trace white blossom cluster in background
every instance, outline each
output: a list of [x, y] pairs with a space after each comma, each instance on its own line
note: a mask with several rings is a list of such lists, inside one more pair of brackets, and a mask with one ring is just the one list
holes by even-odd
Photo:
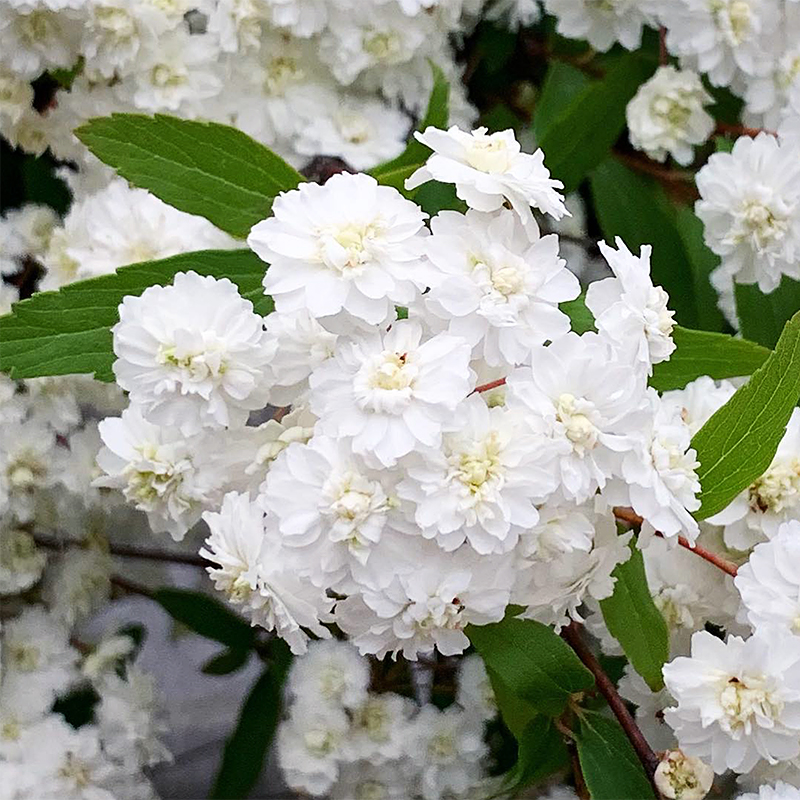
[[485, 741], [485, 724], [497, 715], [492, 688], [481, 659], [475, 654], [459, 662], [455, 690], [455, 702], [444, 710], [388, 690], [372, 691], [368, 661], [350, 644], [336, 640], [312, 643], [303, 659], [296, 660], [288, 677], [288, 712], [277, 733], [278, 762], [287, 786], [301, 793], [341, 800], [364, 797], [441, 799], [439, 798], [488, 795], [495, 788], [487, 776], [489, 750]]
[[[0, 10], [0, 131], [10, 142], [36, 154], [49, 147], [56, 157], [88, 164], [90, 157], [71, 132], [85, 119], [115, 112], [161, 112], [225, 123], [241, 129], [299, 166], [317, 155], [340, 157], [357, 169], [365, 169], [395, 156], [403, 149], [412, 118], [423, 113], [432, 83], [429, 59], [438, 64], [452, 81], [451, 107], [454, 122], [471, 122], [475, 113], [466, 99], [452, 45], [474, 26], [485, 0], [383, 0], [374, 3], [349, 0], [194, 0], [123, 2], [107, 0], [2, 0]], [[30, 82], [46, 70], [68, 71], [80, 67], [69, 89], [60, 89], [43, 115], [33, 109]], [[91, 159], [93, 179], [102, 180], [96, 160]]]
[[[134, 664], [135, 641], [128, 635], [110, 635], [93, 646], [71, 638], [75, 627], [109, 599], [111, 562], [107, 538], [112, 531], [125, 530], [128, 536], [147, 536], [148, 527], [145, 516], [127, 507], [116, 494], [91, 486], [98, 472], [96, 458], [102, 443], [97, 428], [99, 417], [120, 409], [123, 399], [118, 387], [100, 384], [84, 376], [33, 379], [16, 383], [0, 377], [0, 417], [3, 433], [0, 443], [0, 758], [0, 797], [4, 800], [64, 800], [147, 800], [156, 796], [143, 770], [169, 757], [158, 738], [162, 729], [157, 717], [154, 681]], [[76, 728], [64, 716], [76, 691], [82, 708], [93, 701], [93, 717]]]
[[[69, 629], [54, 612], [39, 604], [25, 606], [22, 612], [4, 624], [0, 692], [0, 796], [5, 800], [67, 800], [151, 800], [157, 796], [143, 770], [171, 757], [159, 739], [163, 729], [158, 720], [154, 681], [133, 664], [135, 645], [130, 635], [109, 635], [88, 651], [78, 650], [69, 640]], [[68, 721], [65, 717], [69, 696], [77, 692], [94, 696], [90, 721]]]

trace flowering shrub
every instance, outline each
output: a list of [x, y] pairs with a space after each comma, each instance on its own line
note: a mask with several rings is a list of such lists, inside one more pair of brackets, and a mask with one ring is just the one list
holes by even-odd
[[[791, 0], [672, 0], [662, 3], [508, 0], [224, 0], [155, 2], [0, 0], [0, 131], [28, 202], [2, 215], [0, 319], [0, 620], [0, 798], [138, 799], [155, 796], [149, 770], [168, 759], [153, 679], [135, 664], [142, 630], [131, 627], [87, 640], [87, 621], [112, 597], [142, 593], [190, 630], [224, 646], [202, 669], [215, 676], [262, 664], [224, 753], [211, 795], [246, 798], [255, 785], [272, 742], [286, 792], [342, 798], [511, 796], [531, 785], [550, 798], [703, 798], [710, 792], [782, 800], [800, 793], [800, 142], [800, 4]], [[127, 574], [131, 560], [172, 561], [209, 573], [202, 592], [151, 585]]]

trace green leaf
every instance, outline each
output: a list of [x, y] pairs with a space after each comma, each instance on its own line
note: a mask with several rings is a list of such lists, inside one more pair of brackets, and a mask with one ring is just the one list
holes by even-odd
[[201, 669], [202, 673], [210, 675], [226, 675], [236, 671], [243, 667], [249, 659], [251, 651], [247, 648], [229, 648], [208, 660]]
[[530, 722], [539, 714], [537, 709], [510, 690], [494, 670], [487, 668], [487, 673], [491, 683], [499, 713], [508, 730], [519, 740]]
[[75, 130], [75, 134], [100, 160], [116, 169], [119, 174], [136, 186], [146, 189], [177, 209], [204, 217], [223, 230], [236, 237], [245, 238], [253, 225], [269, 216], [274, 198], [281, 192], [296, 188], [304, 179], [297, 171], [269, 149], [235, 128], [215, 123], [181, 119], [167, 115], [114, 114], [110, 116], [92, 119]]
[[254, 685], [243, 705], [236, 728], [226, 742], [222, 762], [210, 797], [214, 800], [237, 800], [248, 797], [260, 774], [281, 713], [282, 689], [292, 657], [287, 646], [280, 640], [273, 640], [270, 644], [271, 663], [266, 667]]
[[718, 296], [710, 281], [710, 274], [719, 264], [719, 259], [705, 244], [703, 236], [703, 224], [688, 206], [678, 206], [676, 213], [677, 229], [682, 240], [694, 281], [694, 288], [698, 318], [698, 326], [704, 330], [715, 331], [725, 331], [728, 327], [724, 317], [718, 306]]
[[201, 636], [217, 641], [233, 649], [248, 650], [253, 646], [256, 631], [243, 619], [218, 600], [204, 593], [182, 589], [164, 588], [154, 592], [153, 599], [157, 602], [176, 620]]
[[[605, 159], [611, 148], [624, 129], [626, 108], [639, 86], [653, 74], [656, 64], [638, 54], [630, 53], [619, 58], [603, 79], [590, 81], [584, 88], [575, 93], [578, 78], [559, 68], [557, 78], [551, 84], [545, 83], [539, 109], [545, 108], [544, 131], [536, 141], [545, 153], [545, 163], [554, 177], [563, 181], [566, 192], [574, 191], [588, 173]], [[563, 102], [565, 96], [570, 98], [569, 102]], [[559, 106], [561, 110], [557, 113], [553, 109]]]
[[466, 632], [488, 668], [494, 671], [511, 692], [529, 703], [541, 712], [556, 715], [562, 712], [570, 695], [587, 689], [595, 683], [593, 677], [565, 642], [549, 627], [535, 621], [515, 618], [507, 618], [501, 622], [478, 627], [469, 625]]
[[784, 276], [779, 286], [769, 294], [762, 293], [756, 285], [735, 284], [735, 291], [737, 315], [740, 325], [741, 335], [770, 348], [774, 347], [786, 323], [800, 307], [800, 283]]
[[584, 711], [580, 715], [576, 738], [579, 761], [584, 778], [592, 800], [648, 800], [655, 797], [653, 789], [633, 748], [618, 723], [596, 712]]
[[613, 595], [599, 602], [607, 629], [622, 647], [632, 666], [644, 679], [653, 692], [659, 691], [663, 686], [662, 667], [669, 657], [669, 633], [663, 616], [654, 603], [648, 585], [641, 551], [632, 545], [632, 553], [628, 561], [617, 565], [612, 574], [616, 580]]
[[554, 773], [566, 769], [569, 764], [569, 754], [562, 735], [556, 728], [551, 718], [539, 715], [529, 723], [518, 740], [518, 753], [516, 765], [507, 775], [506, 784], [511, 792], [516, 792], [527, 786], [540, 782]]
[[662, 189], [653, 180], [635, 173], [613, 158], [609, 158], [595, 169], [590, 178], [590, 186], [599, 223], [606, 241], [614, 246], [614, 236], [620, 236], [631, 250], [637, 252], [642, 244], [652, 244], [651, 269], [653, 283], [662, 285], [670, 297], [669, 305], [676, 313], [676, 321], [683, 326], [699, 328], [699, 314], [697, 300], [692, 290], [695, 280], [683, 241], [678, 231], [673, 210]]
[[742, 387], [717, 411], [693, 437], [692, 443], [700, 463], [698, 474], [702, 489], [700, 497], [702, 504], [694, 517], [704, 519], [722, 510], [769, 467], [800, 395], [800, 312], [797, 312], [784, 329], [773, 353]]
[[[417, 190], [406, 192], [404, 185], [405, 179], [426, 162], [430, 154], [430, 149], [412, 136], [403, 152], [392, 160], [376, 166], [369, 172], [379, 183], [392, 186], [407, 196], [413, 196]], [[442, 70], [434, 63], [430, 62], [434, 80], [426, 112], [417, 129], [422, 132], [429, 126], [443, 129], [447, 127], [449, 112], [449, 98], [450, 86]]]
[[151, 285], [168, 285], [177, 273], [192, 270], [204, 276], [227, 277], [237, 285], [243, 297], [253, 302], [255, 311], [263, 315], [270, 313], [273, 307], [271, 298], [263, 294], [262, 281], [267, 266], [250, 250], [226, 250], [222, 251], [199, 251], [119, 268], [115, 273], [68, 285], [55, 292], [41, 292], [13, 306], [11, 314], [0, 317], [0, 370], [17, 379], [51, 375], [90, 374], [103, 381], [114, 381], [112, 366], [115, 359], [110, 329], [118, 320], [118, 306], [126, 295], [139, 295]]
[[542, 87], [541, 92], [534, 107], [532, 125], [535, 141], [541, 142], [548, 130], [561, 116], [566, 114], [568, 109], [577, 96], [587, 88], [592, 82], [583, 71], [562, 61], [552, 61], [549, 66]]
[[758, 344], [721, 333], [688, 329], [677, 326], [672, 332], [676, 348], [669, 361], [656, 364], [649, 384], [660, 391], [682, 388], [698, 377], [708, 375], [716, 380], [749, 375], [761, 366], [770, 355], [770, 350]]

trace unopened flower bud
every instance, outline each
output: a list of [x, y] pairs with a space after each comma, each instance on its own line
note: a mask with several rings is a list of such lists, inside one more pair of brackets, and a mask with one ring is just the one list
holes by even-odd
[[700, 759], [686, 755], [680, 750], [671, 750], [664, 753], [662, 759], [655, 772], [654, 779], [656, 786], [663, 797], [669, 800], [701, 800], [706, 797], [713, 783], [714, 773], [712, 769]]

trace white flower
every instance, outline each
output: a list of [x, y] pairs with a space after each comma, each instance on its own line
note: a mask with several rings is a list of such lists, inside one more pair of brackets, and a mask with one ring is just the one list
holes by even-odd
[[476, 653], [465, 657], [461, 662], [459, 668], [457, 682], [456, 702], [469, 714], [477, 716], [480, 720], [490, 720], [497, 715], [498, 709], [494, 691], [482, 658]]
[[654, 602], [666, 621], [670, 635], [671, 653], [682, 655], [689, 653], [691, 636], [697, 630], [703, 630], [707, 621], [730, 631], [736, 628], [734, 621], [739, 607], [739, 601], [731, 578], [716, 567], [684, 548], [672, 546], [663, 539], [654, 537], [642, 550], [648, 586]]
[[365, 170], [392, 159], [399, 155], [404, 149], [409, 120], [405, 114], [378, 99], [342, 98], [332, 110], [305, 123], [293, 145], [298, 154], [309, 156], [321, 154], [338, 157], [355, 170]]
[[41, 576], [47, 561], [45, 553], [38, 549], [31, 534], [24, 530], [13, 527], [7, 527], [7, 523], [3, 522], [0, 528], [0, 595], [16, 594], [29, 588], [35, 584]]
[[637, 149], [642, 150], [651, 158], [664, 162], [669, 154], [680, 164], [687, 165], [693, 160], [693, 146], [705, 142], [714, 130], [715, 124], [713, 117], [705, 111], [704, 106], [714, 101], [704, 88], [698, 74], [690, 70], [680, 71], [670, 65], [659, 67], [653, 77], [639, 87], [636, 94], [627, 106], [626, 115], [631, 144]]
[[576, 298], [580, 291], [578, 280], [565, 268], [565, 262], [558, 257], [558, 238], [552, 234], [532, 242], [514, 214], [506, 209], [491, 215], [471, 210], [464, 215], [451, 211], [442, 211], [431, 222], [433, 235], [426, 242], [427, 256], [440, 273], [432, 279], [432, 289], [425, 296], [428, 309], [435, 315], [448, 322], [448, 331], [469, 341], [488, 364], [495, 366], [522, 364], [529, 358], [532, 347], [557, 338], [570, 330], [569, 317], [558, 309], [558, 303]]
[[674, 405], [678, 410], [682, 419], [688, 426], [692, 436], [700, 429], [717, 410], [729, 400], [736, 390], [736, 386], [729, 380], [723, 380], [716, 382], [708, 376], [703, 376], [687, 384], [684, 389], [669, 391], [662, 394], [662, 403]]
[[422, 797], [426, 800], [438, 800], [443, 797], [462, 796], [482, 777], [481, 762], [489, 750], [482, 740], [482, 724], [470, 714], [454, 706], [441, 711], [432, 705], [427, 705], [419, 712], [414, 725], [414, 748], [411, 753], [412, 758], [422, 771]]
[[551, 560], [523, 559], [519, 561], [515, 585], [510, 602], [527, 607], [520, 617], [535, 619], [545, 624], [554, 626], [558, 630], [569, 623], [570, 619], [582, 621], [578, 609], [587, 598], [604, 599], [612, 595], [615, 581], [611, 574], [617, 565], [628, 560], [630, 553], [628, 545], [631, 534], [618, 535], [613, 517], [596, 515], [594, 524], [595, 533], [590, 551], [575, 549]]
[[348, 719], [343, 709], [310, 704], [303, 706], [302, 711], [294, 709], [291, 718], [280, 726], [277, 735], [278, 762], [287, 783], [291, 788], [317, 796], [326, 794], [337, 778], [342, 749], [345, 743], [348, 730]]
[[308, 376], [321, 364], [333, 356], [337, 339], [336, 334], [330, 333], [305, 309], [281, 313], [276, 311], [266, 316], [265, 325], [269, 340], [274, 342], [274, 354], [270, 361], [271, 383], [269, 398], [272, 404], [280, 406], [295, 404], [304, 396], [308, 388]]
[[385, 527], [390, 523], [398, 503], [390, 484], [397, 477], [368, 469], [360, 458], [354, 454], [349, 442], [316, 435], [306, 444], [293, 443], [274, 461], [258, 501], [275, 519], [285, 545], [290, 548], [297, 548], [307, 562], [313, 579], [332, 586], [352, 568], [368, 563], [372, 549], [379, 543]]
[[714, 153], [697, 175], [697, 186], [701, 196], [694, 208], [705, 227], [705, 242], [722, 260], [719, 270], [728, 273], [738, 283], [757, 283], [762, 292], [771, 292], [777, 287], [783, 274], [800, 279], [800, 160], [791, 142], [782, 142], [765, 132], [753, 138], [740, 136], [730, 153]]
[[43, 597], [50, 606], [55, 617], [71, 628], [77, 621], [85, 619], [109, 600], [111, 586], [110, 582], [111, 560], [107, 552], [97, 547], [71, 548], [62, 555], [51, 562], [44, 582]]
[[161, 35], [153, 42], [148, 42], [140, 49], [135, 60], [129, 67], [130, 79], [117, 90], [139, 109], [147, 111], [188, 111], [202, 112], [203, 101], [215, 96], [221, 90], [221, 81], [215, 65], [220, 51], [213, 37], [192, 35], [182, 26]]
[[636, 722], [651, 747], [657, 752], [672, 749], [677, 745], [673, 731], [663, 720], [663, 710], [675, 701], [664, 687], [657, 692], [653, 692], [644, 680], [631, 666], [627, 663], [618, 684], [618, 690], [622, 698], [636, 706], [635, 716]]
[[788, 784], [778, 780], [773, 786], [767, 785], [760, 786], [758, 792], [739, 794], [735, 800], [800, 800], [800, 788]]
[[336, 605], [336, 620], [362, 654], [375, 654], [379, 659], [389, 653], [401, 655], [414, 662], [420, 654], [430, 653], [436, 648], [443, 655], [453, 655], [463, 652], [470, 643], [462, 629], [468, 624], [486, 624], [502, 620], [508, 601], [512, 575], [511, 562], [500, 557], [479, 556], [463, 548], [449, 555], [433, 545], [423, 546], [424, 541], [409, 538], [406, 553], [413, 570], [395, 575], [386, 588], [376, 589], [365, 586], [360, 594], [354, 594]]
[[795, 758], [800, 752], [800, 639], [777, 629], [762, 629], [746, 640], [730, 635], [726, 643], [704, 630], [692, 636], [692, 657], [679, 657], [663, 667], [664, 680], [677, 705], [665, 711], [665, 719], [675, 731], [681, 750], [708, 761], [718, 775], [730, 769], [740, 773], [749, 771], [761, 757], [773, 762]]
[[666, 43], [669, 52], [680, 57], [681, 62], [701, 73], [706, 73], [713, 85], [728, 86], [740, 73], [746, 76], [764, 75], [769, 70], [772, 60], [769, 37], [780, 23], [780, 5], [778, 0], [718, 0], [712, 3], [705, 0], [676, 0], [669, 3], [660, 3], [654, 6], [660, 21], [667, 29]]
[[69, 645], [67, 628], [57, 619], [40, 606], [27, 606], [20, 615], [3, 623], [2, 662], [3, 688], [10, 690], [14, 686], [25, 692], [31, 704], [36, 704], [42, 713], [50, 708], [57, 695], [63, 693], [77, 676], [76, 663], [79, 655]]
[[165, 729], [158, 719], [158, 699], [153, 677], [134, 666], [127, 666], [124, 679], [113, 673], [105, 676], [99, 688], [100, 699], [95, 714], [105, 753], [116, 761], [125, 764], [132, 770], [148, 767], [170, 759], [170, 753], [158, 737]]
[[622, 480], [611, 482], [603, 493], [611, 505], [630, 506], [654, 528], [667, 537], [683, 533], [693, 543], [699, 533], [699, 528], [691, 513], [700, 507], [699, 493], [701, 487], [696, 471], [699, 466], [695, 450], [691, 448], [691, 434], [679, 411], [672, 405], [662, 403], [655, 390], [649, 389], [647, 393], [651, 410], [647, 420], [643, 420], [638, 432], [642, 440], [642, 448], [627, 452], [623, 457], [620, 473]]
[[414, 519], [424, 537], [435, 539], [445, 550], [453, 551], [466, 540], [478, 554], [507, 552], [515, 547], [520, 532], [536, 524], [539, 517], [534, 503], [542, 501], [558, 487], [551, 469], [547, 444], [528, 430], [522, 414], [502, 407], [488, 408], [482, 397], [473, 394], [456, 408], [454, 431], [443, 436], [441, 449], [423, 453], [407, 465], [405, 478], [398, 488], [399, 496], [414, 503]]
[[605, 52], [617, 41], [630, 51], [638, 48], [641, 42], [642, 28], [647, 19], [638, 0], [607, 0], [603, 2], [594, 2], [594, 0], [545, 0], [544, 4], [547, 11], [558, 19], [557, 30], [561, 35], [571, 39], [586, 39], [594, 49]]
[[595, 515], [588, 505], [584, 507], [549, 502], [539, 507], [539, 518], [536, 524], [522, 534], [517, 552], [524, 557], [544, 561], [552, 560], [563, 554], [575, 551], [589, 552], [592, 548], [595, 529], [594, 525]]
[[756, 630], [765, 626], [780, 626], [795, 634], [800, 634], [800, 577], [796, 569], [800, 555], [800, 521], [794, 520], [781, 525], [776, 536], [767, 542], [759, 544], [754, 548], [747, 562], [739, 568], [735, 584], [741, 595], [744, 612], [748, 621]]
[[650, 275], [650, 256], [653, 248], [644, 245], [637, 257], [630, 251], [621, 239], [616, 237], [617, 251], [604, 242], [599, 242], [599, 248], [615, 276], [591, 283], [586, 292], [586, 305], [593, 314], [598, 331], [606, 335], [622, 350], [631, 352], [634, 361], [645, 365], [650, 372], [653, 364], [668, 360], [675, 348], [672, 338], [674, 312], [667, 307], [669, 297], [662, 287], [653, 285]]
[[22, 523], [32, 520], [36, 496], [39, 491], [51, 485], [55, 479], [52, 464], [56, 441], [53, 431], [43, 424], [35, 420], [19, 422], [11, 420], [4, 425], [2, 446], [0, 450], [0, 514], [9, 511]]
[[393, 800], [416, 795], [417, 774], [409, 759], [404, 757], [393, 761], [357, 761], [340, 763], [339, 777], [328, 793], [329, 800], [353, 800], [353, 798], [386, 798], [386, 800]]
[[334, 602], [326, 598], [325, 592], [313, 586], [309, 581], [298, 576], [282, 551], [276, 536], [268, 534], [263, 513], [247, 494], [228, 493], [225, 497], [219, 512], [206, 512], [203, 516], [211, 531], [201, 555], [218, 566], [207, 568], [217, 589], [225, 593], [230, 601], [243, 607], [254, 623], [274, 632], [288, 643], [293, 653], [305, 653], [309, 638], [305, 629], [325, 639], [331, 635], [321, 623], [330, 620], [329, 611]]
[[457, 194], [469, 207], [479, 211], [490, 212], [498, 210], [508, 201], [528, 230], [535, 230], [536, 226], [532, 216], [531, 206], [558, 219], [567, 213], [562, 195], [556, 190], [564, 187], [561, 182], [552, 179], [544, 164], [544, 155], [540, 148], [532, 155], [523, 153], [511, 130], [487, 134], [487, 128], [480, 128], [468, 133], [453, 126], [446, 131], [428, 127], [423, 133], [415, 132], [416, 139], [434, 151], [424, 166], [415, 171], [405, 182], [406, 189], [413, 189], [431, 180], [455, 184]]
[[[8, 275], [16, 272], [23, 267], [24, 258], [40, 259], [46, 250], [55, 227], [59, 219], [50, 207], [29, 202], [20, 208], [7, 210], [0, 218], [0, 273]], [[2, 92], [0, 92], [0, 102], [2, 102]]]
[[329, 640], [312, 642], [303, 658], [295, 660], [287, 681], [287, 690], [298, 702], [316, 704], [320, 703], [331, 706], [351, 709], [362, 705], [367, 699], [367, 691], [370, 677], [368, 661], [360, 656], [352, 645], [342, 641]]
[[268, 391], [263, 371], [271, 355], [261, 317], [254, 312], [250, 301], [243, 299], [232, 281], [189, 273], [177, 273], [171, 286], [150, 286], [140, 297], [126, 296], [119, 308], [120, 320], [112, 329], [116, 359], [113, 367], [118, 384], [129, 392], [131, 401], [140, 404], [143, 414], [158, 424], [178, 426], [184, 435], [196, 433], [204, 427], [243, 426], [250, 411], [265, 406]]
[[654, 783], [661, 794], [668, 800], [703, 800], [709, 792], [713, 784], [714, 772], [709, 766], [699, 759], [684, 754], [679, 750], [670, 750], [663, 754], [654, 774]]
[[322, 318], [337, 314], [343, 310], [370, 325], [381, 324], [394, 316], [393, 304], [408, 304], [425, 282], [425, 268], [421, 259], [425, 216], [417, 206], [404, 198], [392, 187], [380, 186], [373, 177], [363, 174], [352, 175], [343, 173], [332, 176], [324, 186], [307, 182], [277, 197], [273, 206], [273, 216], [256, 224], [248, 237], [248, 245], [270, 265], [264, 279], [264, 292], [273, 296], [279, 313], [307, 308], [312, 316]]
[[128, 502], [147, 514], [153, 532], [167, 531], [177, 540], [182, 539], [188, 529], [198, 521], [205, 505], [213, 500], [222, 478], [205, 469], [209, 447], [203, 435], [185, 438], [177, 428], [159, 427], [145, 420], [137, 406], [131, 406], [119, 417], [106, 418], [97, 426], [105, 446], [97, 456], [97, 465], [105, 474], [95, 479], [94, 486], [120, 489]]
[[636, 447], [638, 432], [646, 418], [643, 414], [645, 394], [642, 376], [608, 346], [605, 340], [594, 334], [577, 335], [571, 332], [546, 347], [540, 345], [532, 350], [532, 367], [519, 367], [508, 379], [508, 404], [526, 412], [533, 429], [550, 439], [557, 453], [557, 469], [563, 495], [568, 499], [580, 503], [587, 499], [620, 469], [622, 455]]
[[64, 221], [64, 227], [57, 230], [43, 259], [47, 272], [43, 282], [43, 289], [54, 289], [73, 281], [111, 273], [118, 267], [133, 263], [159, 259], [193, 250], [230, 248], [233, 240], [206, 220], [174, 209], [143, 189], [130, 188], [122, 179], [115, 179], [104, 188], [74, 202]]
[[0, 66], [0, 121], [4, 118], [13, 125], [19, 122], [25, 113], [31, 108], [34, 97], [33, 89], [29, 81], [21, 77], [14, 71], [4, 66]]
[[765, 473], [740, 494], [724, 509], [706, 520], [712, 524], [725, 526], [725, 542], [728, 546], [741, 550], [747, 550], [758, 542], [776, 535], [782, 523], [800, 518], [800, 410], [795, 408], [771, 464]]
[[[278, 27], [290, 28], [294, 35], [300, 37], [309, 37], [323, 29], [328, 21], [328, 10], [332, 3], [328, 0], [267, 0], [267, 5], [273, 24]], [[347, 6], [346, 0], [334, 0], [334, 4]]]
[[372, 694], [358, 707], [353, 710], [352, 715], [351, 728], [343, 750], [348, 760], [369, 760], [375, 762], [385, 762], [405, 756], [410, 732], [409, 719], [416, 707], [413, 701], [408, 698], [388, 692], [379, 694]]
[[473, 374], [468, 365], [471, 347], [461, 339], [442, 333], [423, 342], [421, 326], [413, 320], [398, 321], [384, 336], [377, 332], [366, 334], [359, 341], [339, 343], [334, 357], [321, 365], [310, 377], [310, 408], [320, 418], [319, 431], [334, 438], [349, 437], [354, 452], [389, 468], [420, 444], [430, 448], [440, 446], [443, 425], [452, 421], [452, 413], [473, 386]]
[[71, 9], [51, 10], [36, 3], [27, 3], [16, 8], [5, 2], [0, 8], [0, 61], [11, 71], [29, 79], [35, 78], [46, 69], [53, 67], [70, 69], [79, 57], [78, 44], [81, 27], [81, 16]]

